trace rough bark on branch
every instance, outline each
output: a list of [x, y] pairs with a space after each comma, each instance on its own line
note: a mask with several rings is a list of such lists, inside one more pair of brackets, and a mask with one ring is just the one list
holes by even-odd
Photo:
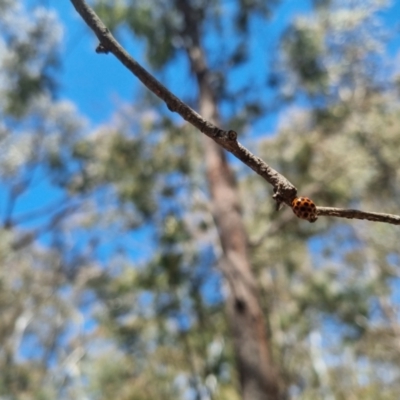
[[373, 221], [378, 222], [383, 222], [395, 225], [400, 225], [400, 216], [396, 215], [382, 213], [368, 212], [352, 209], [347, 209], [328, 207], [317, 207], [317, 212], [318, 216], [331, 216], [350, 219], [356, 219]]
[[117, 41], [105, 25], [90, 7], [86, 4], [84, 0], [71, 0], [75, 8], [87, 24], [95, 33], [100, 43], [97, 51], [104, 53], [112, 52], [145, 86], [166, 103], [167, 107], [172, 111], [177, 113], [184, 119], [212, 139], [219, 145], [231, 153], [261, 176], [274, 187], [275, 196], [275, 200], [290, 205], [292, 200], [296, 197], [297, 190], [293, 184], [288, 181], [285, 177], [272, 168], [260, 158], [253, 154], [237, 141], [237, 135], [235, 131], [221, 129], [211, 122], [206, 120], [172, 93], [137, 62], [126, 51]]

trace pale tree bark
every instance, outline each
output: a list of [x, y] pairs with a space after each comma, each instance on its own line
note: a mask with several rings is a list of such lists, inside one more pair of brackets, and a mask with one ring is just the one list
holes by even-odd
[[[257, 285], [251, 269], [247, 245], [248, 240], [242, 219], [237, 190], [232, 172], [227, 162], [224, 151], [211, 139], [204, 137], [204, 142], [207, 176], [211, 197], [213, 214], [219, 234], [223, 252], [220, 267], [227, 281], [229, 289], [227, 300], [228, 317], [234, 344], [243, 400], [280, 399], [279, 380], [277, 371], [273, 364], [270, 349], [269, 340], [266, 329], [266, 320], [261, 309]], [[213, 109], [212, 104], [205, 91], [201, 90], [200, 97], [200, 112], [212, 121], [219, 122], [206, 113], [206, 108]]]
[[[228, 284], [227, 311], [230, 327], [233, 338], [242, 395], [243, 400], [275, 400], [283, 398], [277, 368], [275, 368], [272, 359], [269, 340], [266, 328], [266, 318], [263, 314], [257, 285], [251, 267], [248, 249], [248, 240], [241, 213], [240, 201], [234, 174], [227, 161], [225, 152], [216, 142], [204, 135], [203, 140], [208, 184], [211, 197], [213, 215], [218, 231], [223, 254], [220, 263], [220, 268]], [[199, 111], [204, 118], [217, 126], [221, 126], [219, 119], [218, 107], [215, 94], [210, 83], [210, 75], [199, 34], [198, 22], [195, 15], [188, 2], [184, 0], [176, 0], [177, 6], [184, 16], [185, 24], [183, 35], [186, 40], [186, 49], [191, 67], [196, 77], [199, 91]]]

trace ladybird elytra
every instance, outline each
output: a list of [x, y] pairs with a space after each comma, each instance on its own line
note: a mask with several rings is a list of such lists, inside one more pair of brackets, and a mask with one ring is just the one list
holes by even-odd
[[292, 200], [292, 209], [295, 215], [300, 218], [303, 219], [307, 220], [310, 222], [315, 222], [317, 219], [316, 206], [312, 200], [306, 197], [299, 197]]

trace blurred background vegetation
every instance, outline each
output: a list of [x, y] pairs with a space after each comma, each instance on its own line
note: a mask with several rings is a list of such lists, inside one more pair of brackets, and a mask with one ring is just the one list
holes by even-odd
[[[70, 100], [63, 100], [59, 84], [63, 61], [59, 50], [63, 35], [60, 19], [42, 2], [0, 0], [0, 185], [1, 200], [0, 259], [0, 396], [5, 399], [157, 399], [240, 400], [240, 382], [224, 302], [228, 289], [218, 265], [222, 250], [212, 211], [199, 132], [178, 118], [144, 89], [129, 103], [117, 104], [109, 121], [99, 124], [89, 121]], [[400, 214], [400, 121], [398, 51], [388, 44], [399, 43], [399, 31], [385, 21], [398, 4], [379, 0], [313, 0], [307, 12], [292, 17], [275, 43], [271, 43], [268, 28], [279, 8], [291, 0], [190, 0], [209, 66], [211, 85], [219, 105], [223, 127], [238, 131], [239, 140], [295, 184], [300, 194], [310, 196], [318, 205], [356, 208], [364, 210]], [[279, 371], [286, 398], [299, 400], [326, 399], [398, 400], [400, 389], [400, 364], [399, 283], [400, 263], [399, 228], [383, 224], [321, 217], [315, 224], [297, 220], [288, 207], [276, 214], [270, 186], [246, 167], [229, 158], [236, 177], [248, 239], [249, 255], [258, 286], [274, 363]], [[178, 1], [157, 0], [135, 1], [93, 0], [92, 5], [120, 40], [139, 40], [146, 53], [147, 66], [169, 87], [169, 79], [188, 78], [179, 89], [183, 100], [196, 107], [198, 94], [192, 70], [182, 61], [187, 48]], [[262, 128], [267, 114], [280, 116], [272, 133]], [[264, 65], [259, 52], [273, 52], [272, 63]], [[40, 204], [31, 201], [33, 193], [41, 199]]]

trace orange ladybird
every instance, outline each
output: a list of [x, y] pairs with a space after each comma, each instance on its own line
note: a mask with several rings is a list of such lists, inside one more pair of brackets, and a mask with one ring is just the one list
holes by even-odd
[[317, 213], [316, 206], [312, 200], [306, 197], [297, 197], [299, 198], [295, 198], [292, 202], [292, 209], [295, 215], [300, 218], [303, 219], [307, 220], [310, 222], [315, 222], [317, 219]]

